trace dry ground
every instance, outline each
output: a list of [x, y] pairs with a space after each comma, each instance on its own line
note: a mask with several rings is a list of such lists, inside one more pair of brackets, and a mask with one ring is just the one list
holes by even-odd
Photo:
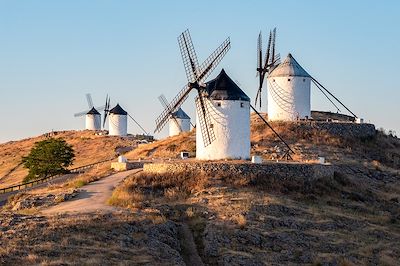
[[213, 176], [206, 176], [199, 173], [192, 173], [156, 175], [143, 174], [130, 177], [114, 193], [110, 203], [139, 212], [148, 208], [157, 209], [168, 219], [176, 222], [188, 224], [193, 233], [198, 251], [204, 263], [211, 265], [272, 265], [292, 264], [359, 265], [397, 265], [400, 257], [400, 248], [397, 244], [400, 240], [400, 176], [381, 172], [376, 170], [346, 165], [338, 166], [334, 180], [318, 180], [310, 189], [283, 183], [272, 185], [257, 177], [231, 177], [218, 172]]

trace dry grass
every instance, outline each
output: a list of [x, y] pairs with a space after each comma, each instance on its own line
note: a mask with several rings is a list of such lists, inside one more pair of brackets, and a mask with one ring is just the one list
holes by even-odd
[[166, 222], [162, 217], [156, 218], [153, 214], [145, 215], [119, 214], [109, 215], [95, 214], [75, 216], [74, 215], [49, 217], [37, 216], [26, 216], [7, 214], [2, 214], [0, 238], [0, 265], [144, 265], [163, 265], [172, 263], [178, 259], [173, 256], [180, 253], [162, 241], [176, 237], [173, 233], [166, 235], [160, 230], [159, 234], [150, 234]]
[[[73, 167], [77, 167], [116, 157], [116, 149], [120, 147], [133, 147], [136, 145], [134, 140], [125, 138], [110, 136], [96, 136], [92, 131], [67, 131], [63, 132], [60, 132], [53, 137], [64, 139], [73, 146], [76, 156]], [[45, 139], [45, 135], [42, 135], [37, 137], [25, 139], [20, 141], [13, 141], [1, 144], [0, 145], [0, 187], [6, 187], [21, 183], [23, 178], [27, 175], [27, 169], [24, 169], [20, 164], [22, 157], [28, 155], [34, 143]]]
[[127, 153], [126, 156], [129, 159], [135, 159], [162, 158], [178, 158], [181, 151], [195, 152], [196, 149], [195, 144], [195, 131], [193, 131], [181, 134], [180, 135], [171, 137], [148, 144], [142, 144], [136, 149], [132, 151]]
[[205, 189], [209, 184], [209, 177], [200, 173], [190, 172], [185, 172], [181, 173], [175, 173], [155, 174], [145, 173], [135, 174], [129, 177], [118, 187], [114, 191], [112, 196], [108, 202], [113, 205], [134, 208], [141, 207], [143, 202], [149, 200], [162, 197], [166, 200], [174, 200], [185, 199], [192, 193]]

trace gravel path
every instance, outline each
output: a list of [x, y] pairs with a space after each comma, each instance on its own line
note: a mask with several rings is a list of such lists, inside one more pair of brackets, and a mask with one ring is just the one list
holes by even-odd
[[43, 214], [51, 214], [71, 212], [74, 213], [88, 213], [100, 211], [101, 212], [111, 212], [117, 210], [117, 208], [112, 206], [107, 205], [106, 202], [111, 196], [114, 189], [122, 180], [132, 173], [136, 173], [142, 171], [142, 169], [135, 169], [131, 170], [117, 173], [101, 179], [101, 180], [93, 182], [89, 184], [82, 187], [78, 195], [74, 198], [70, 200], [51, 207], [47, 209], [42, 211]]

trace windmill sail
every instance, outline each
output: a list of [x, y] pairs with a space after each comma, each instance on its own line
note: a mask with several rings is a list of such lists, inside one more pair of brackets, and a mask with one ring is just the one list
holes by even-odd
[[215, 140], [215, 135], [209, 123], [210, 120], [208, 110], [204, 103], [205, 101], [205, 95], [203, 87], [203, 83], [221, 61], [230, 48], [230, 39], [228, 38], [199, 66], [196, 53], [188, 29], [178, 37], [178, 41], [187, 78], [188, 83], [166, 107], [164, 110], [156, 120], [156, 127], [155, 132], [160, 132], [172, 114], [178, 110], [187, 98], [192, 89], [198, 89], [198, 95], [196, 101], [196, 108], [198, 112], [200, 121], [199, 122], [200, 128], [203, 134], [204, 144], [207, 146]]
[[256, 96], [255, 101], [256, 106], [258, 102], [260, 109], [262, 105], [262, 89], [265, 77], [273, 69], [279, 64], [280, 58], [279, 54], [275, 54], [276, 32], [276, 27], [269, 33], [268, 45], [265, 53], [264, 64], [262, 57], [262, 38], [261, 31], [258, 37], [257, 44], [257, 57], [258, 61], [257, 68], [257, 74], [259, 77], [259, 85]]

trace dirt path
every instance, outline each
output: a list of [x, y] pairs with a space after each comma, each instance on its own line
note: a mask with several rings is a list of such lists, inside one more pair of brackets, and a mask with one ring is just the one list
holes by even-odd
[[80, 213], [87, 213], [99, 211], [104, 212], [111, 212], [117, 209], [115, 207], [107, 205], [106, 202], [111, 196], [114, 189], [120, 182], [130, 174], [139, 172], [143, 169], [136, 169], [117, 173], [101, 179], [101, 180], [94, 182], [82, 187], [80, 193], [74, 198], [70, 200], [51, 207], [47, 209], [42, 211], [43, 214], [52, 214], [69, 212]]

